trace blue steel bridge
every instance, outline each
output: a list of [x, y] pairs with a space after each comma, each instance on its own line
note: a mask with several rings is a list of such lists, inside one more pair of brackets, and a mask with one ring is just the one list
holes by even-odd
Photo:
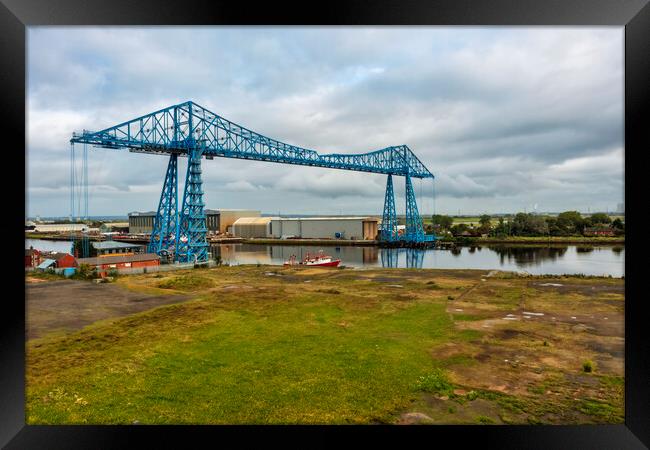
[[[419, 244], [435, 241], [435, 235], [425, 235], [411, 178], [433, 178], [435, 177], [406, 145], [393, 146], [362, 154], [324, 154], [278, 141], [255, 132], [228, 120], [191, 101], [183, 102], [96, 132], [86, 131], [72, 134], [71, 144], [80, 143], [108, 149], [120, 149], [149, 154], [167, 155], [169, 160], [148, 250], [157, 253], [172, 253], [176, 262], [205, 262], [208, 258], [208, 250], [201, 175], [201, 160], [222, 157], [384, 174], [388, 175], [380, 239], [389, 243]], [[406, 196], [406, 224], [404, 233], [398, 234], [393, 182], [393, 176], [405, 177]], [[178, 203], [178, 156], [188, 157], [188, 161], [182, 203]]]

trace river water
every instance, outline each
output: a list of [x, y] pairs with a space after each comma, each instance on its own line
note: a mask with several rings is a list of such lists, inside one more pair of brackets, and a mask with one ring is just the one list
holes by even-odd
[[[301, 259], [308, 253], [316, 253], [322, 249], [325, 253], [341, 260], [342, 265], [353, 267], [472, 269], [523, 271], [533, 274], [561, 274], [610, 275], [614, 277], [624, 276], [625, 246], [587, 246], [565, 245], [538, 246], [528, 245], [485, 245], [481, 247], [462, 247], [455, 250], [444, 250], [382, 249], [375, 247], [326, 246], [322, 247], [308, 246], [238, 244], [223, 244], [210, 247], [210, 251], [213, 256], [220, 256], [223, 262], [233, 265], [242, 264], [267, 264], [280, 265], [292, 255], [296, 255], [297, 259]], [[38, 250], [69, 252], [71, 245], [69, 241], [51, 241], [36, 239], [25, 239], [26, 249], [31, 245]]]

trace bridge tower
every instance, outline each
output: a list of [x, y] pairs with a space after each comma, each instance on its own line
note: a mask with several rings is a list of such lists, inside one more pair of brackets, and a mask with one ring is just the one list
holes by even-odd
[[188, 163], [179, 230], [175, 256], [175, 260], [181, 262], [208, 262], [208, 250], [206, 220], [204, 208], [201, 172], [201, 159], [203, 152], [203, 146], [189, 145], [188, 150]]
[[381, 230], [381, 239], [384, 241], [393, 242], [398, 239], [397, 228], [397, 221], [393, 185], [392, 174], [389, 174], [387, 178], [387, 183]]
[[160, 254], [163, 251], [171, 252], [175, 250], [178, 234], [177, 224], [179, 224], [178, 209], [178, 154], [173, 152], [170, 156], [157, 212], [155, 217], [149, 245], [148, 246], [148, 252]]
[[419, 243], [425, 241], [425, 235], [421, 218], [419, 214], [414, 191], [409, 173], [407, 172], [405, 176], [406, 192], [405, 196], [406, 198], [406, 223], [405, 232], [401, 239], [410, 242], [415, 242]]

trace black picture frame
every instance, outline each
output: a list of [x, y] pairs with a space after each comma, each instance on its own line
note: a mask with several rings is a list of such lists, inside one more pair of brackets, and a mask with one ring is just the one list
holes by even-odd
[[[309, 447], [326, 444], [330, 439], [347, 441], [360, 431], [367, 438], [401, 446], [418, 437], [433, 447], [449, 441], [455, 446], [472, 441], [485, 448], [601, 448], [605, 449], [646, 448], [650, 445], [650, 335], [643, 309], [645, 298], [640, 292], [644, 266], [626, 263], [625, 348], [625, 425], [545, 426], [324, 427], [88, 426], [25, 426], [24, 395], [25, 310], [19, 295], [25, 291], [24, 276], [14, 259], [23, 252], [24, 230], [20, 211], [25, 211], [24, 198], [15, 195], [9, 183], [26, 183], [21, 167], [26, 163], [25, 115], [26, 107], [26, 27], [37, 25], [230, 25], [249, 24], [272, 25], [581, 25], [625, 27], [625, 198], [626, 210], [627, 258], [632, 262], [637, 252], [634, 242], [641, 231], [641, 210], [632, 197], [648, 190], [639, 181], [642, 153], [650, 148], [650, 139], [643, 118], [650, 116], [650, 7], [647, 0], [491, 0], [426, 0], [329, 1], [318, 4], [269, 2], [246, 5], [240, 2], [143, 0], [138, 2], [89, 0], [0, 0], [0, 70], [1, 109], [6, 173], [11, 173], [12, 181], [5, 180], [6, 217], [0, 226], [6, 247], [11, 247], [5, 276], [15, 294], [3, 296], [0, 333], [0, 444], [8, 448], [111, 448], [134, 446], [138, 441], [149, 447], [187, 447], [187, 439], [204, 439], [211, 445], [222, 445], [231, 438], [238, 448], [261, 438], [263, 445], [273, 440]], [[21, 233], [15, 239], [6, 237]]]

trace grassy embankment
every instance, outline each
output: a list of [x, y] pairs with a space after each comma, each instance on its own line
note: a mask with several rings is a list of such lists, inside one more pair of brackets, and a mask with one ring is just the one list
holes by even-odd
[[476, 243], [519, 243], [544, 244], [548, 243], [569, 244], [620, 244], [625, 242], [625, 237], [623, 236], [618, 237], [598, 236], [593, 237], [577, 236], [537, 236], [533, 237], [527, 236], [508, 236], [506, 237], [484, 237], [476, 238]]
[[[455, 242], [459, 244], [489, 244], [493, 243], [514, 244], [579, 244], [600, 245], [625, 244], [624, 236], [618, 237], [613, 237], [599, 236], [595, 237], [573, 236], [540, 236], [536, 237], [520, 236], [509, 236], [505, 237], [485, 237], [469, 238], [439, 237], [440, 241]], [[377, 245], [377, 241], [322, 239], [274, 239], [254, 238], [252, 239], [244, 239], [243, 243], [263, 245], [298, 245], [343, 246], [372, 246]]]
[[[453, 225], [464, 223], [464, 224], [469, 225], [479, 226], [480, 216], [453, 216]], [[623, 221], [625, 220], [625, 216], [621, 215], [608, 215], [612, 221], [618, 218]], [[430, 215], [422, 217], [425, 225], [432, 223], [432, 219]], [[499, 223], [499, 217], [491, 217], [491, 225], [494, 226]], [[585, 217], [590, 217], [589, 213], [582, 216]]]
[[[532, 278], [483, 278], [485, 271], [399, 270], [335, 270], [242, 266], [122, 277], [117, 283], [128, 289], [154, 294], [191, 293], [197, 300], [163, 307], [119, 319], [106, 320], [63, 336], [47, 336], [27, 342], [27, 424], [102, 423], [392, 423], [409, 420], [408, 412], [426, 413], [426, 423], [584, 423], [623, 421], [622, 368], [597, 351], [610, 341], [591, 348], [586, 343], [610, 338], [577, 331], [568, 314], [609, 315], [611, 324], [622, 311], [622, 296], [607, 291], [622, 286], [622, 280], [569, 278], [560, 280], [586, 289], [559, 294], [530, 286]], [[502, 320], [506, 313], [520, 311], [525, 297], [526, 307], [547, 311], [546, 319]], [[594, 371], [585, 374], [582, 365], [586, 357], [594, 361]], [[550, 310], [565, 322], [550, 321]]]

